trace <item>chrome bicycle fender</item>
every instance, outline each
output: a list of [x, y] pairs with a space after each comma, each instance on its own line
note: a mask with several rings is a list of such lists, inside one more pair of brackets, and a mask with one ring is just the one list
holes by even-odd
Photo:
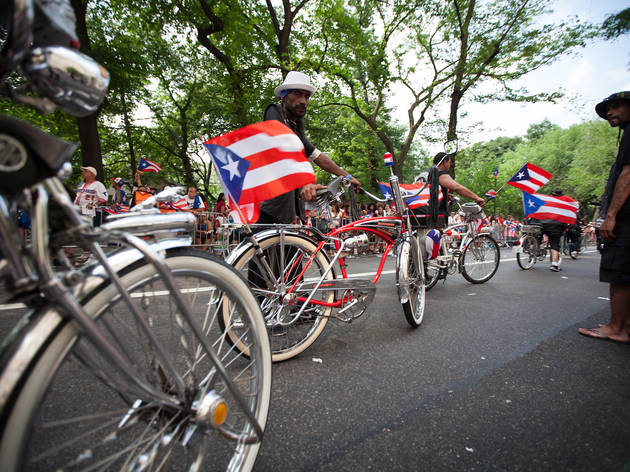
[[[125, 248], [108, 255], [107, 259], [113, 270], [117, 273], [123, 270], [144, 257], [140, 250], [133, 248]], [[84, 269], [84, 273], [86, 276], [85, 281], [78, 287], [82, 293], [87, 294], [102, 282], [103, 280], [108, 278], [106, 270], [99, 264], [89, 266]], [[150, 243], [150, 247], [159, 254], [164, 255], [165, 250], [181, 247], [190, 247], [192, 243], [192, 237], [186, 236], [177, 238], [165, 239]], [[78, 294], [74, 293], [75, 297]]]
[[409, 256], [410, 252], [412, 249], [411, 244], [409, 240], [405, 240], [400, 245], [398, 249], [398, 256], [396, 259], [396, 282], [400, 303], [405, 303], [409, 301]]
[[108, 232], [113, 231], [123, 231], [131, 233], [137, 236], [143, 236], [154, 235], [158, 232], [164, 231], [175, 232], [192, 232], [196, 223], [196, 217], [192, 213], [186, 212], [179, 212], [177, 213], [170, 213], [144, 214], [135, 215], [133, 214], [125, 215], [119, 218], [111, 219], [100, 226], [100, 230]]
[[[249, 250], [253, 244], [249, 238], [245, 238], [240, 244], [233, 249], [225, 260], [227, 264], [232, 265], [242, 256], [242, 254]], [[279, 232], [277, 229], [270, 229], [255, 233], [256, 240], [260, 243], [270, 238], [277, 236]], [[297, 236], [308, 240], [312, 243], [317, 246], [317, 242], [302, 231], [291, 229], [289, 230], [285, 229], [284, 234], [288, 236]]]

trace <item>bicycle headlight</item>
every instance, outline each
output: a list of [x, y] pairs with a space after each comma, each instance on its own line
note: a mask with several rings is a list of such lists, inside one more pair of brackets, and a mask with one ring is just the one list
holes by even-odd
[[110, 76], [106, 69], [89, 57], [75, 50], [58, 46], [36, 47], [23, 64], [24, 73], [34, 86], [39, 94], [51, 100], [62, 110], [75, 116], [81, 117], [89, 115], [95, 112], [103, 101], [109, 84]]

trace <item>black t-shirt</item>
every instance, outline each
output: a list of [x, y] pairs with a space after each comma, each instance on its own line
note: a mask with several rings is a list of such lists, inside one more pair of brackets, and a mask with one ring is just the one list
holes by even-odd
[[[624, 166], [630, 165], [630, 134], [628, 131], [629, 126], [626, 124], [621, 140], [617, 156], [615, 161], [611, 167], [604, 194], [601, 204], [600, 215], [604, 217], [611, 202], [616, 184]], [[616, 238], [615, 245], [630, 246], [630, 197], [625, 202], [617, 214], [616, 219], [616, 225], [614, 231]]]
[[[443, 196], [442, 200], [438, 203], [438, 211], [441, 213], [449, 214], [448, 203], [448, 189], [442, 186], [439, 186]], [[440, 170], [438, 176], [438, 183], [439, 181], [439, 176], [441, 176], [450, 173], [446, 170]]]
[[[299, 190], [294, 190], [284, 194], [263, 202], [261, 206], [261, 222], [270, 222], [288, 224], [292, 223], [297, 214], [305, 222], [305, 214], [302, 202], [299, 198]], [[271, 104], [266, 109], [264, 113], [263, 120], [277, 120], [289, 127], [299, 137], [303, 144], [306, 156], [310, 156], [316, 149], [314, 145], [306, 138], [305, 133], [295, 121], [288, 120], [283, 116], [281, 104]]]

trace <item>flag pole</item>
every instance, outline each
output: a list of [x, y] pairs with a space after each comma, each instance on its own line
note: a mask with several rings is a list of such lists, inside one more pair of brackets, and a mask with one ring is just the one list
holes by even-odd
[[497, 182], [498, 171], [498, 167], [493, 171], [494, 183], [495, 197], [493, 200], [493, 217], [496, 217], [496, 204], [497, 196], [498, 194], [496, 190]]

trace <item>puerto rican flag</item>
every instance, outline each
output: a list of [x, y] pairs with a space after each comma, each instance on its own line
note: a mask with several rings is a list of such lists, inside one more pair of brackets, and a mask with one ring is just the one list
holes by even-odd
[[152, 161], [142, 158], [141, 158], [139, 163], [138, 170], [142, 172], [158, 172], [163, 169], [156, 163]]
[[439, 254], [440, 242], [442, 235], [439, 229], [432, 229], [427, 232], [425, 242], [425, 246], [428, 260], [431, 260], [437, 258]]
[[508, 237], [515, 237], [517, 236], [517, 232], [519, 225], [518, 221], [512, 221], [507, 224], [506, 232]]
[[188, 210], [189, 206], [186, 197], [183, 197], [173, 202], [169, 202], [167, 205], [173, 209], [178, 210]]
[[533, 193], [540, 189], [544, 185], [554, 176], [545, 170], [527, 162], [524, 166], [523, 166], [508, 180], [508, 184], [528, 193]]
[[[407, 204], [408, 208], [413, 209], [428, 205], [430, 194], [430, 185], [427, 185], [425, 189], [423, 189], [421, 193], [413, 197], [407, 199], [405, 203]], [[424, 183], [417, 183], [413, 184], [400, 184], [402, 198], [406, 198], [407, 195], [411, 194], [424, 186]], [[385, 199], [389, 200], [393, 199], [390, 184], [381, 182], [377, 182], [380, 190]], [[442, 201], [443, 197], [441, 189], [438, 194], [438, 201]]]
[[551, 196], [540, 194], [522, 192], [525, 218], [527, 217], [544, 220], [554, 220], [571, 225], [575, 223], [579, 206], [577, 202], [567, 196]]
[[108, 207], [102, 207], [102, 210], [109, 214], [113, 214], [112, 215], [116, 214], [129, 212], [129, 205], [114, 205], [116, 206]]
[[[288, 127], [277, 121], [272, 120], [253, 124], [211, 139], [204, 143], [212, 159], [220, 183], [224, 192], [230, 199], [230, 206], [234, 209], [238, 204], [248, 224], [258, 221], [260, 203], [308, 184], [315, 183], [315, 174], [312, 166], [305, 156], [302, 142]], [[237, 219], [238, 214], [234, 211], [232, 215]]]

